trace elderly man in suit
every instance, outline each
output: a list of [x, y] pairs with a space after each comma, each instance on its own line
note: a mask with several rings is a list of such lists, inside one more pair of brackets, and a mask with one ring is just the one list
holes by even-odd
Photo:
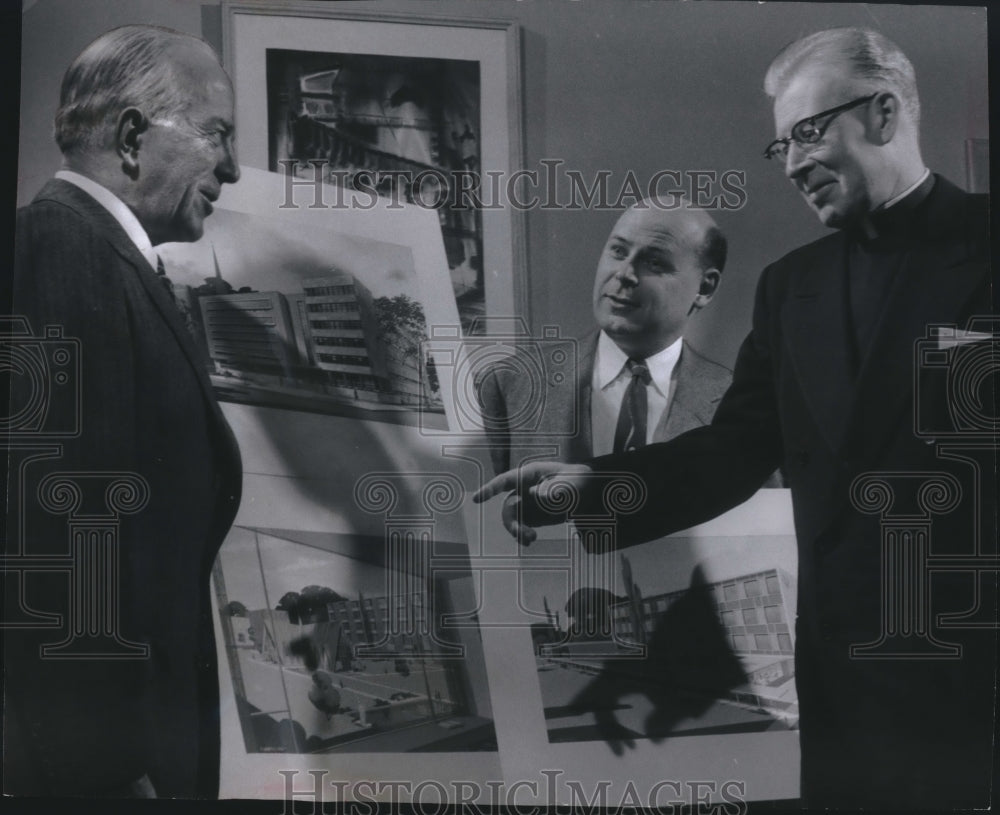
[[[53, 325], [81, 343], [80, 434], [65, 442], [60, 455], [26, 469], [26, 495], [21, 525], [24, 551], [38, 556], [66, 552], [66, 520], [47, 515], [28, 488], [46, 473], [67, 472], [71, 478], [120, 472], [143, 483], [147, 506], [120, 521], [113, 606], [119, 610], [112, 639], [121, 646], [90, 658], [60, 659], [45, 654], [65, 631], [21, 628], [6, 631], [5, 662], [4, 788], [10, 794], [53, 795], [216, 797], [219, 765], [218, 684], [209, 583], [213, 561], [238, 507], [242, 474], [238, 447], [211, 389], [205, 363], [158, 271], [157, 243], [198, 240], [223, 184], [237, 182], [232, 85], [211, 48], [196, 37], [138, 24], [109, 31], [86, 48], [65, 73], [54, 129], [64, 166], [17, 218], [13, 307], [38, 331]], [[66, 573], [27, 573], [22, 602], [32, 609], [73, 619], [74, 588]], [[51, 416], [73, 414], [77, 406], [57, 399], [48, 406]], [[86, 569], [101, 570], [96, 547]], [[15, 376], [14, 397], [27, 383]]]
[[[618, 218], [598, 261], [593, 291], [593, 311], [597, 329], [577, 344], [577, 354], [553, 355], [549, 346], [533, 360], [491, 366], [476, 385], [495, 469], [499, 473], [544, 450], [556, 448], [558, 460], [575, 462], [618, 450], [635, 449], [653, 441], [666, 441], [691, 428], [707, 424], [731, 380], [731, 371], [700, 354], [682, 336], [692, 315], [707, 305], [716, 293], [726, 260], [727, 242], [711, 216], [679, 197], [670, 200], [648, 199], [629, 208]], [[523, 372], [544, 365], [544, 392], [537, 392], [538, 382]], [[554, 356], [576, 366], [572, 371], [547, 361]]]
[[[975, 574], [954, 571], [905, 582], [927, 564], [924, 533], [907, 533], [898, 525], [933, 517], [932, 555], [975, 551], [975, 540], [995, 548], [996, 438], [979, 438], [967, 452], [940, 455], [935, 439], [920, 428], [956, 433], [949, 377], [915, 376], [914, 355], [933, 324], [968, 325], [968, 319], [991, 311], [986, 196], [969, 195], [924, 167], [918, 139], [920, 107], [912, 64], [897, 46], [877, 31], [835, 28], [805, 37], [782, 50], [768, 70], [764, 88], [773, 100], [776, 137], [766, 150], [822, 222], [836, 231], [787, 255], [764, 270], [758, 286], [752, 328], [738, 355], [733, 381], [710, 424], [663, 444], [562, 468], [544, 462], [499, 476], [482, 488], [477, 499], [515, 488], [522, 512], [508, 517], [509, 531], [530, 542], [533, 525], [549, 520], [536, 507], [542, 481], [581, 491], [583, 508], [598, 502], [593, 473], [631, 472], [643, 479], [649, 492], [644, 510], [618, 520], [619, 541], [637, 542], [704, 521], [748, 498], [779, 463], [784, 465], [792, 496], [799, 557], [796, 677], [799, 692], [802, 796], [810, 807], [929, 809], [988, 806], [991, 780], [996, 627], [995, 572], [977, 582]], [[980, 368], [969, 374], [974, 401], [988, 416], [996, 398]], [[978, 359], [976, 346], [990, 337], [955, 333], [970, 350], [962, 365]], [[963, 351], [939, 347], [935, 365]], [[958, 485], [948, 514], [943, 484]], [[938, 479], [933, 496], [920, 485]], [[931, 630], [944, 616], [954, 625]], [[878, 506], [896, 526], [885, 528]], [[874, 477], [874, 492], [860, 489]]]

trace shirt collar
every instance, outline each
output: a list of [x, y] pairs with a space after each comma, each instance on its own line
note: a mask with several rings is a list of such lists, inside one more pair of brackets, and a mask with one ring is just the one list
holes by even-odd
[[[596, 384], [602, 391], [622, 375], [628, 376], [626, 365], [628, 357], [605, 332], [601, 331], [598, 340], [597, 357], [595, 366]], [[681, 353], [683, 338], [678, 338], [674, 343], [645, 360], [652, 382], [663, 395], [668, 394], [672, 375]]]
[[911, 185], [902, 192], [892, 198], [880, 207], [877, 211], [884, 211], [892, 207], [900, 202], [920, 187], [930, 174], [929, 168], [925, 168], [923, 172], [916, 182]]
[[136, 247], [155, 270], [157, 263], [157, 257], [147, 233], [128, 206], [102, 185], [74, 171], [64, 169], [55, 173], [55, 178], [60, 179], [72, 184], [87, 193], [109, 212], [121, 226]]
[[874, 246], [887, 240], [905, 238], [921, 228], [915, 218], [920, 206], [926, 199], [934, 186], [935, 178], [926, 168], [920, 178], [912, 185], [877, 209], [864, 216], [852, 230], [862, 243]]

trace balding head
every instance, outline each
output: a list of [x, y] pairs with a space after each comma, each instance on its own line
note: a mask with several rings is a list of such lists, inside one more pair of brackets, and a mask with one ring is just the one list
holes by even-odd
[[703, 210], [692, 207], [686, 200], [666, 202], [650, 198], [626, 210], [615, 225], [604, 248], [598, 265], [593, 294], [594, 315], [598, 325], [630, 356], [646, 358], [662, 350], [681, 337], [690, 315], [710, 302], [717, 289], [726, 257], [726, 242], [714, 219]]

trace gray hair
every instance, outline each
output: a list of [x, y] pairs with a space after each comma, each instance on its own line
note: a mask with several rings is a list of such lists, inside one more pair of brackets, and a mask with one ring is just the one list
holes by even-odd
[[773, 60], [765, 76], [764, 90], [772, 99], [786, 86], [794, 74], [807, 64], [842, 64], [848, 66], [855, 77], [872, 86], [872, 90], [889, 89], [899, 96], [904, 110], [918, 127], [920, 118], [920, 106], [914, 70], [910, 61], [897, 45], [880, 33], [873, 30], [861, 28], [834, 28], [817, 32], [789, 44]]
[[55, 117], [54, 136], [61, 151], [66, 154], [94, 149], [103, 145], [121, 112], [130, 107], [138, 107], [149, 118], [170, 118], [183, 114], [189, 104], [189, 95], [178, 80], [172, 61], [164, 56], [169, 48], [178, 41], [190, 40], [201, 44], [215, 55], [210, 47], [197, 37], [161, 27], [148, 25], [128, 25], [106, 32], [87, 46], [66, 71], [61, 86], [60, 105]]

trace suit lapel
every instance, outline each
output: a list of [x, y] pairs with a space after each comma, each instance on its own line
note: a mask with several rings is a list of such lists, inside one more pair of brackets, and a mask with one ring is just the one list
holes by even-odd
[[703, 367], [697, 357], [684, 341], [674, 380], [674, 392], [667, 409], [656, 427], [652, 438], [653, 442], [665, 441], [673, 438], [690, 429], [709, 424], [721, 395], [714, 381], [703, 375]]
[[598, 334], [592, 333], [584, 338], [578, 345], [579, 354], [574, 387], [561, 389], [562, 393], [573, 399], [573, 404], [560, 406], [565, 417], [576, 413], [576, 433], [571, 436], [567, 443], [567, 458], [572, 461], [580, 461], [591, 458], [593, 454], [591, 405], [593, 369], [596, 353]]
[[202, 355], [198, 352], [174, 302], [139, 252], [132, 246], [133, 254], [138, 257], [133, 259], [133, 264], [136, 268], [140, 282], [174, 336], [186, 358], [193, 369], [203, 393], [214, 415], [221, 419], [221, 413], [205, 369]]
[[787, 350], [806, 401], [829, 447], [836, 452], [842, 444], [855, 389], [853, 377], [846, 298], [846, 240], [842, 234], [831, 236], [815, 246], [794, 283], [792, 295], [781, 311]]
[[219, 407], [203, 364], [203, 358], [196, 348], [181, 318], [180, 313], [147, 261], [115, 218], [99, 203], [88, 194], [71, 183], [58, 179], [48, 182], [37, 198], [49, 198], [72, 208], [97, 226], [118, 253], [134, 270], [144, 290], [165, 323], [176, 339], [185, 357], [192, 368], [212, 415], [222, 424], [226, 424]]
[[971, 246], [964, 241], [964, 194], [938, 177], [922, 221], [927, 225], [904, 259], [894, 281], [869, 351], [859, 374], [856, 405], [851, 415], [850, 438], [866, 456], [877, 454], [881, 441], [888, 437], [885, 429], [913, 419], [900, 415], [912, 401], [916, 342], [926, 336], [928, 325], [955, 321], [983, 279], [985, 266], [981, 259], [972, 258]]

